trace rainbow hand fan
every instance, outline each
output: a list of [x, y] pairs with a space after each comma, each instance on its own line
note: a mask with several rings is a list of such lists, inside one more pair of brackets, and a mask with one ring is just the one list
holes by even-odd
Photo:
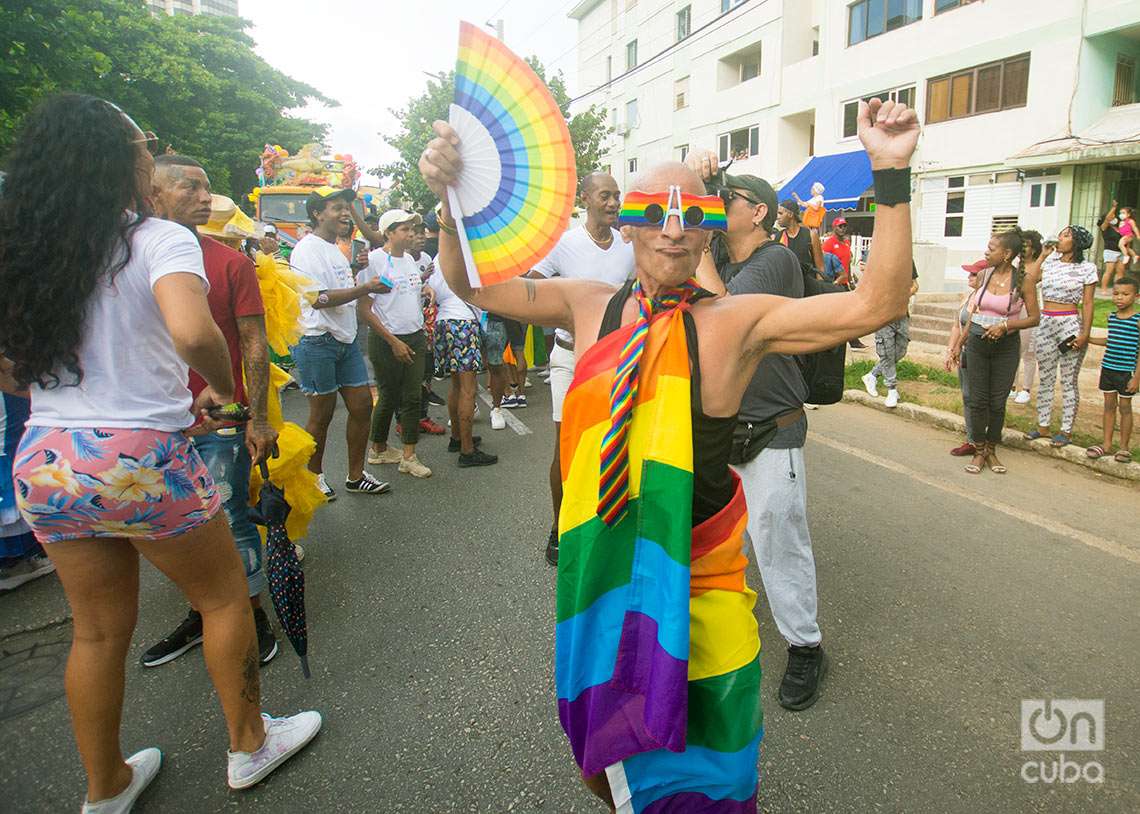
[[448, 188], [449, 203], [456, 222], [472, 286], [494, 285], [528, 271], [553, 248], [567, 227], [576, 191], [575, 156], [565, 119], [544, 83], [527, 64], [498, 40], [470, 23], [461, 22], [454, 97], [448, 120], [459, 136], [463, 168], [455, 184]]

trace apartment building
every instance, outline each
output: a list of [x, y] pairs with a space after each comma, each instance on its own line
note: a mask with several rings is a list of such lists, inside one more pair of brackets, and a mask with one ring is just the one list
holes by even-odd
[[239, 16], [238, 0], [149, 0], [148, 5], [152, 13], [156, 14], [179, 15], [193, 15], [204, 14], [218, 16]]
[[959, 278], [959, 263], [977, 258], [991, 232], [1016, 224], [1050, 233], [1073, 221], [1092, 227], [1111, 199], [1140, 205], [1140, 3], [1133, 0], [599, 0], [583, 0], [569, 12], [578, 23], [579, 96], [575, 108], [595, 104], [607, 110], [613, 128], [604, 161], [623, 187], [648, 163], [684, 157], [691, 148], [711, 149], [735, 162], [733, 172], [752, 172], [804, 194], [813, 179], [826, 183], [829, 210], [842, 210], [857, 232], [869, 233], [873, 207], [866, 161], [854, 129], [858, 101], [876, 96], [903, 100], [918, 111], [924, 131], [915, 159], [914, 235], [925, 287]]

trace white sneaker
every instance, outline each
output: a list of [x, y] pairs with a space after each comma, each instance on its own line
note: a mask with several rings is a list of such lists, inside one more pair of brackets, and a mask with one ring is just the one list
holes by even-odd
[[1007, 396], [1007, 400], [1012, 399], [1014, 399], [1017, 393], [1017, 391], [1011, 389], [1008, 394]]
[[878, 397], [877, 386], [877, 377], [872, 373], [870, 372], [862, 377], [862, 381], [868, 394], [874, 397]]
[[1020, 390], [1014, 399], [1016, 404], [1028, 404], [1031, 400], [1031, 393], [1027, 390]]
[[299, 543], [294, 543], [294, 549], [298, 562], [302, 562], [305, 557], [305, 550], [303, 546]]
[[324, 473], [318, 475], [317, 483], [318, 487], [326, 497], [328, 502], [333, 502], [336, 498], [336, 493], [326, 481]]
[[401, 450], [389, 446], [382, 452], [376, 453], [370, 446], [368, 452], [367, 459], [367, 463], [371, 465], [392, 464], [398, 464], [403, 458], [403, 454]]
[[410, 458], [402, 458], [399, 464], [398, 472], [409, 474], [417, 478], [426, 478], [430, 477], [432, 473], [431, 469], [419, 461], [418, 457], [414, 455]]
[[227, 771], [229, 787], [233, 789], [249, 788], [262, 780], [283, 763], [306, 746], [320, 730], [322, 722], [321, 715], [315, 711], [308, 711], [284, 718], [274, 718], [262, 712], [266, 735], [265, 740], [261, 748], [254, 752], [227, 752]]
[[490, 412], [490, 422], [492, 430], [503, 430], [506, 426], [505, 418], [503, 413], [502, 408], [492, 408]]
[[8, 591], [55, 571], [55, 566], [47, 556], [42, 554], [25, 558], [19, 562], [7, 568], [0, 569], [0, 591]]
[[81, 810], [82, 814], [128, 814], [139, 797], [158, 773], [162, 762], [162, 754], [159, 749], [153, 747], [142, 750], [127, 758], [126, 763], [131, 767], [133, 775], [130, 783], [126, 789], [117, 796], [92, 803], [85, 801]]
[[818, 405], [804, 402], [803, 406], [805, 410], [813, 411], [819, 409]]
[[[480, 413], [480, 407], [477, 401], [473, 410], [473, 418], [479, 417]], [[450, 427], [450, 421], [449, 424]]]
[[895, 408], [899, 401], [899, 394], [896, 388], [889, 389], [884, 403], [887, 408]]

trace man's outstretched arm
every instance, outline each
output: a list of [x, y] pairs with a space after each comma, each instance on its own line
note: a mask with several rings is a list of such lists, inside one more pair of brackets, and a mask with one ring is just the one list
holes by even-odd
[[438, 264], [448, 284], [456, 295], [486, 311], [521, 322], [551, 327], [573, 328], [571, 306], [583, 283], [573, 280], [517, 278], [496, 285], [477, 288], [471, 286], [454, 219], [447, 199], [446, 188], [455, 182], [461, 168], [461, 161], [457, 149], [460, 139], [447, 122], [437, 121], [433, 125], [436, 135], [420, 158], [419, 169], [427, 185], [443, 202], [439, 219], [440, 227]]
[[[905, 200], [892, 204], [887, 201], [883, 188], [874, 219], [874, 236], [864, 275], [855, 292], [790, 299], [756, 296], [730, 298], [726, 304], [742, 311], [747, 325], [746, 356], [757, 356], [770, 352], [792, 354], [810, 353], [834, 347], [850, 339], [868, 334], [905, 314], [911, 285], [912, 257], [911, 217], [908, 188], [902, 193]], [[860, 103], [859, 135], [869, 155], [873, 171], [907, 169], [917, 142], [920, 128], [915, 113], [904, 105], [873, 99], [870, 104]]]

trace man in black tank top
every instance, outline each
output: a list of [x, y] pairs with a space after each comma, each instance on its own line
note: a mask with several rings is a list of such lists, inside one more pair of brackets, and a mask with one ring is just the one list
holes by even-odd
[[[862, 282], [856, 291], [800, 299], [751, 294], [702, 298], [691, 304], [686, 329], [695, 381], [693, 404], [696, 437], [707, 419], [713, 439], [723, 434], [717, 423], [733, 422], [760, 360], [772, 354], [803, 354], [821, 351], [876, 330], [906, 312], [912, 258], [909, 163], [920, 132], [917, 117], [906, 105], [876, 99], [859, 105], [859, 135], [870, 158], [876, 191], [875, 239]], [[440, 265], [454, 293], [478, 307], [524, 322], [569, 330], [576, 336], [575, 352], [580, 359], [591, 350], [604, 326], [605, 311], [615, 297], [612, 286], [588, 280], [514, 278], [502, 284], [472, 289], [457, 234], [458, 225], [448, 205], [446, 187], [461, 181], [463, 147], [454, 129], [439, 120], [433, 125], [437, 135], [425, 150], [418, 165], [426, 183], [443, 201], [440, 220]], [[663, 211], [655, 223], [623, 227], [623, 233], [633, 244], [637, 280], [645, 297], [656, 298], [692, 279], [707, 254], [710, 232], [684, 226], [679, 217]], [[652, 194], [670, 193], [677, 186], [683, 194], [705, 195], [702, 177], [683, 165], [671, 163], [655, 166], [635, 181], [633, 189]], [[712, 494], [716, 478], [729, 475], [727, 461], [703, 463], [708, 450], [695, 447], [694, 469], [706, 470]], [[637, 304], [630, 297], [610, 316], [624, 326], [635, 320]], [[591, 790], [613, 805], [605, 772], [585, 779]], [[702, 287], [724, 290], [709, 260], [697, 278]], [[695, 473], [695, 492], [706, 488]]]

